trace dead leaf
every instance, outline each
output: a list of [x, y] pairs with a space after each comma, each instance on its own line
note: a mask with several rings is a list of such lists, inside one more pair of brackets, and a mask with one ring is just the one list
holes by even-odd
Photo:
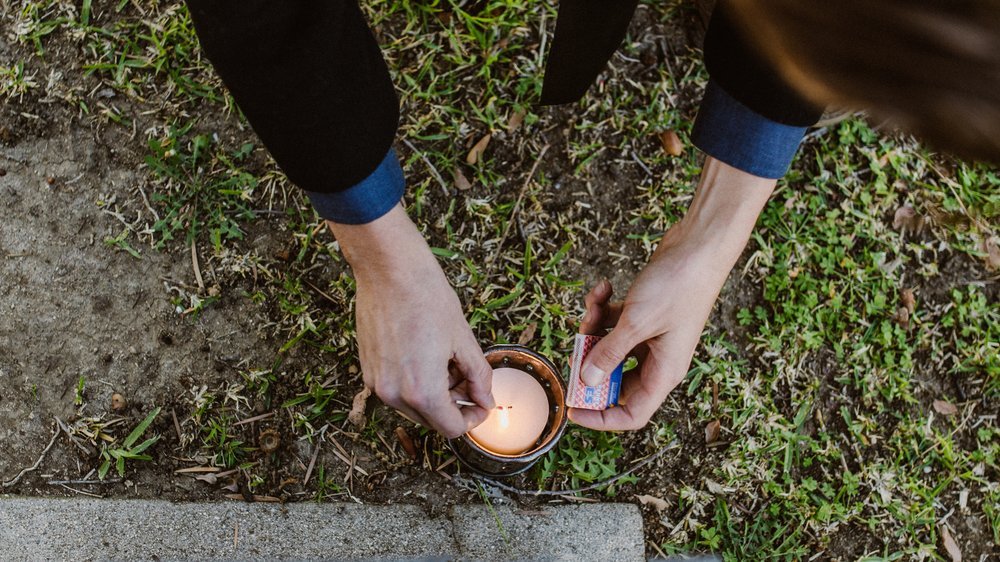
[[676, 132], [672, 130], [667, 130], [662, 132], [658, 135], [664, 151], [671, 156], [680, 156], [684, 151], [684, 146]]
[[980, 245], [982, 251], [986, 254], [984, 259], [985, 259], [987, 269], [991, 271], [996, 271], [1000, 270], [1000, 248], [994, 238], [986, 238], [981, 241]]
[[472, 187], [471, 181], [469, 181], [461, 170], [461, 169], [456, 167], [453, 175], [455, 187], [460, 191], [466, 191]]
[[218, 480], [217, 474], [213, 473], [203, 474], [193, 476], [197, 480], [205, 482], [211, 485], [215, 485]]
[[664, 499], [649, 495], [637, 495], [636, 497], [642, 505], [651, 505], [659, 512], [668, 508], [669, 504]]
[[470, 165], [475, 165], [481, 158], [491, 139], [491, 134], [486, 134], [474, 145], [467, 155], [466, 162]]
[[537, 322], [532, 322], [522, 331], [519, 337], [518, 341], [518, 345], [524, 346], [531, 342], [534, 337], [537, 327]]
[[958, 408], [954, 405], [949, 402], [939, 399], [933, 400], [933, 406], [934, 410], [943, 415], [949, 416], [954, 415], [958, 413]]
[[417, 456], [417, 449], [412, 439], [403, 427], [399, 426], [395, 429], [396, 437], [410, 458], [416, 460]]
[[915, 304], [916, 306], [914, 290], [912, 289], [902, 289], [900, 296], [900, 300], [903, 307], [911, 314], [915, 311]]
[[521, 125], [526, 115], [526, 110], [520, 109], [513, 112], [510, 117], [508, 121], [507, 128], [507, 133], [512, 133], [518, 129]]
[[720, 484], [710, 479], [705, 479], [706, 488], [711, 494], [716, 495], [723, 495], [726, 493], [726, 489]]
[[371, 394], [371, 389], [366, 386], [354, 396], [351, 409], [348, 415], [348, 421], [359, 430], [365, 427], [367, 420], [365, 415], [365, 411], [367, 404], [367, 400]]
[[721, 424], [719, 420], [711, 420], [705, 427], [705, 436], [706, 444], [711, 444], [716, 442], [720, 436], [721, 428]]
[[894, 230], [915, 232], [919, 231], [923, 225], [924, 219], [916, 213], [915, 209], [909, 205], [909, 203], [898, 208], [894, 215], [893, 226]]
[[960, 549], [947, 527], [940, 527], [943, 545], [952, 562], [962, 562], [962, 554]]
[[897, 310], [893, 316], [893, 318], [902, 328], [907, 329], [909, 326], [909, 318], [910, 314], [909, 310], [904, 306], [900, 306]]

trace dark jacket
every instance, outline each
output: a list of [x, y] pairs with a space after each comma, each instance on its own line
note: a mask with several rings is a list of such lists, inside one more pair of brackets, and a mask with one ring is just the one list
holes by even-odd
[[[347, 189], [367, 177], [385, 157], [394, 140], [399, 118], [398, 100], [381, 52], [356, 0], [186, 0], [204, 51], [266, 147], [292, 182], [311, 192], [335, 192]], [[548, 104], [573, 103], [583, 95], [623, 40], [638, 0], [561, 0], [554, 41], [547, 62], [541, 103]], [[820, 111], [800, 98], [753, 49], [733, 22], [725, 1], [714, 12], [705, 41], [705, 60], [712, 79], [737, 100], [768, 119], [790, 125], [805, 126], [814, 123]]]

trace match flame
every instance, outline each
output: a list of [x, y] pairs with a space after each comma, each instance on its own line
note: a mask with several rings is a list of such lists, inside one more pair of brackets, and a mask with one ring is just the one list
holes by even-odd
[[498, 407], [498, 425], [500, 429], [506, 429], [510, 426], [509, 416], [508, 412], [509, 408], [505, 408], [501, 406], [502, 407]]

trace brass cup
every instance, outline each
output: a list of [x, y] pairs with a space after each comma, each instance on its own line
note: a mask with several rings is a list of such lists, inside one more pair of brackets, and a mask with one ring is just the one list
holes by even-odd
[[563, 434], [567, 421], [567, 414], [565, 404], [566, 388], [555, 366], [543, 356], [520, 345], [501, 344], [492, 346], [485, 350], [486, 359], [493, 369], [505, 367], [519, 369], [533, 376], [542, 386], [549, 401], [549, 416], [544, 430], [535, 445], [522, 453], [514, 455], [501, 454], [490, 451], [479, 444], [468, 434], [449, 440], [448, 444], [462, 463], [474, 472], [493, 477], [509, 476], [526, 471], [554, 447]]

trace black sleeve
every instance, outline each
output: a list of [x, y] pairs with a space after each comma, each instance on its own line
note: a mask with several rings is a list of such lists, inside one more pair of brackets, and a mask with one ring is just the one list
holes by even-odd
[[715, 7], [705, 39], [704, 53], [706, 66], [713, 81], [732, 97], [755, 112], [775, 122], [795, 126], [812, 126], [819, 118], [824, 110], [803, 98], [782, 79], [772, 64], [768, 62], [751, 41], [747, 40], [743, 28], [733, 20], [734, 12], [728, 0], [720, 0]]
[[203, 49], [253, 128], [291, 181], [312, 192], [339, 192], [365, 179], [384, 160], [396, 134], [399, 114], [398, 101], [384, 59], [356, 0], [186, 0]]

